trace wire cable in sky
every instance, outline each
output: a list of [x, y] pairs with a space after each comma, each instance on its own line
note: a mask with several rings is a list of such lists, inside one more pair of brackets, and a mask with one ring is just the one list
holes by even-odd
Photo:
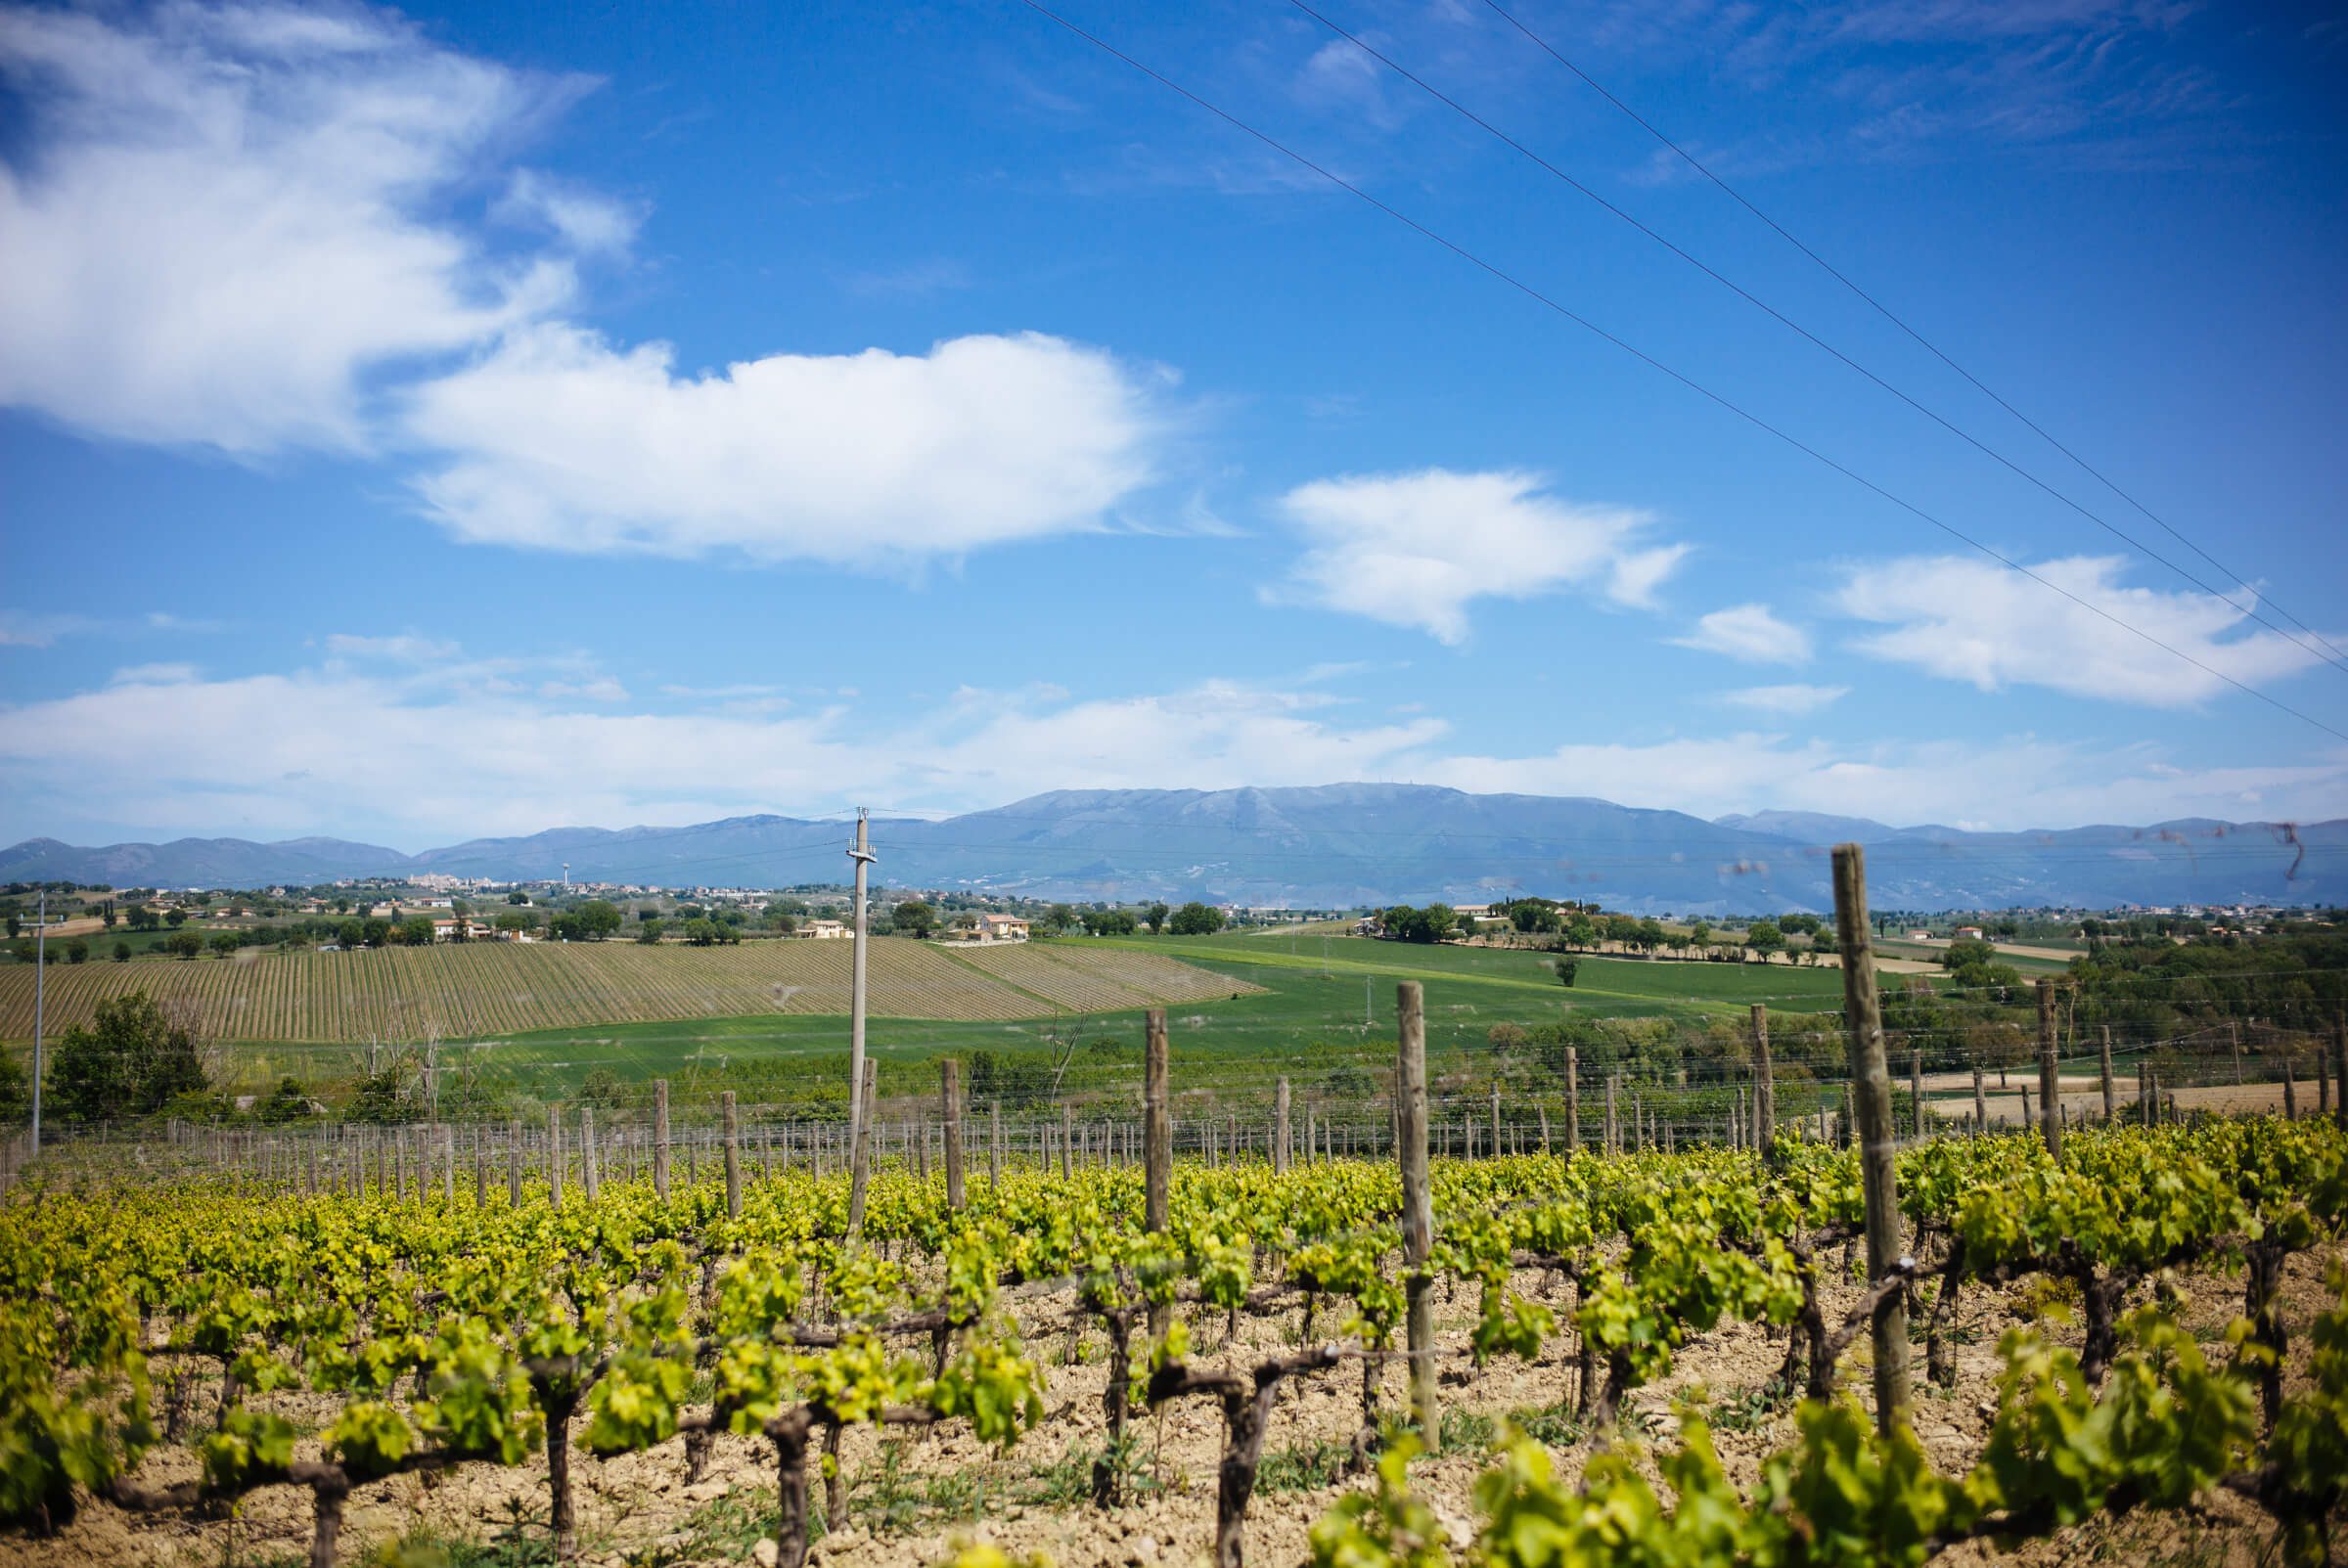
[[[1830, 343], [1566, 171], [1303, 0], [1287, 0], [1291, 6], [1584, 197], [1900, 401], [2136, 551], [2262, 625], [2340, 673], [2348, 674], [2348, 661], [2326, 644], [2321, 648], [2258, 613], [2255, 598], [2250, 607], [2239, 605], [2234, 597], [2132, 535]], [[2247, 593], [2247, 584], [2236, 579], [2237, 589]]]
[[[1895, 327], [2047, 443], [2225, 576], [2246, 584], [2248, 579], [2216, 560], [2213, 556], [1974, 375], [1904, 319], [1763, 210], [1695, 157], [1579, 67], [1496, 0], [1482, 2], [1523, 37], [1552, 58], [1672, 153]], [[2267, 604], [2331, 652], [2335, 660], [2348, 655], [2270, 597]]]
[[1881, 499], [1926, 522], [1982, 555], [2208, 675], [2337, 739], [2348, 742], [2348, 733], [2197, 658], [2034, 571], [1604, 328], [1533, 286], [1122, 51], [1036, 0], [1018, 0], [1023, 6], [1187, 100], [1287, 158], [1567, 320]]

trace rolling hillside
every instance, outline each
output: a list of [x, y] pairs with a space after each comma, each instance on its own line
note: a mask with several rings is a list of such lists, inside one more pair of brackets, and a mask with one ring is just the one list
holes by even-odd
[[[99, 1000], [138, 990], [200, 1008], [208, 1033], [229, 1041], [339, 1043], [414, 1040], [432, 1032], [449, 1040], [519, 1031], [766, 1013], [845, 1014], [849, 1007], [850, 943], [771, 941], [727, 948], [648, 947], [633, 943], [479, 944], [333, 953], [244, 953], [235, 958], [49, 966], [45, 1022], [51, 1038], [89, 1018]], [[870, 964], [871, 1011], [877, 1016], [957, 1020], [996, 1020], [1227, 998], [1253, 987], [1160, 955], [1091, 948], [1047, 954], [1020, 949], [952, 951], [915, 941], [878, 938]], [[34, 1022], [33, 967], [0, 967], [0, 1040], [29, 1040]]]

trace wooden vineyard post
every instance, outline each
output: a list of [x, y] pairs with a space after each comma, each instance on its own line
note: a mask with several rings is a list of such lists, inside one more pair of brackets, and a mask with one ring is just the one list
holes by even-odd
[[851, 1113], [850, 1198], [847, 1232], [851, 1242], [860, 1239], [865, 1213], [877, 1108], [877, 1058], [867, 1057], [864, 1063], [863, 1082]]
[[2243, 1082], [2243, 1070], [2239, 1027], [2238, 1021], [2230, 1019], [2228, 1025], [2234, 1081], [2238, 1088]]
[[2056, 1053], [2056, 1013], [2054, 979], [2042, 976], [2037, 983], [2041, 1112], [2043, 1140], [2050, 1154], [2059, 1163], [2061, 1156], [2062, 1128], [2058, 1108], [2060, 1101]]
[[583, 1187], [588, 1204], [592, 1207], [599, 1201], [601, 1181], [592, 1106], [582, 1106], [580, 1112], [580, 1140]]
[[1000, 1189], [1002, 1176], [1002, 1123], [1001, 1104], [998, 1098], [990, 1102], [990, 1123], [988, 1144], [989, 1175], [990, 1188]]
[[2018, 1087], [2021, 1102], [2021, 1120], [2025, 1129], [2035, 1125], [2036, 1115], [2032, 1105], [2030, 1086], [2025, 1082]]
[[551, 1204], [559, 1212], [564, 1204], [564, 1175], [561, 1137], [561, 1119], [559, 1106], [549, 1105], [548, 1111], [547, 1152]]
[[522, 1167], [524, 1156], [522, 1124], [518, 1118], [510, 1122], [508, 1156], [508, 1183], [510, 1207], [519, 1208], [521, 1202], [523, 1174]]
[[2336, 1011], [2332, 1020], [2333, 1074], [2335, 1093], [2332, 1100], [2335, 1125], [2348, 1132], [2348, 1016]]
[[444, 1203], [453, 1208], [456, 1198], [457, 1184], [455, 1135], [453, 1126], [444, 1124], [440, 1129]]
[[[1833, 886], [1863, 1178], [1869, 1281], [1879, 1284], [1901, 1269], [1900, 1223], [1895, 1168], [1896, 1143], [1879, 1002], [1872, 957], [1863, 848], [1847, 842], [1832, 850]], [[1910, 1357], [1905, 1291], [1885, 1290], [1873, 1315], [1874, 1377], [1878, 1429], [1886, 1435], [1907, 1422], [1911, 1405]]]
[[1753, 1139], [1755, 1147], [1768, 1156], [1773, 1155], [1775, 1117], [1774, 1095], [1774, 1077], [1766, 1004], [1755, 1003], [1751, 1006], [1750, 1014], [1753, 1033], [1754, 1070]]
[[1926, 1135], [1924, 1098], [1921, 1087], [1921, 1068], [1920, 1052], [1912, 1052], [1910, 1081], [1912, 1106], [1913, 1134], [1919, 1142], [1922, 1141]]
[[1604, 1148], [1607, 1155], [1614, 1156], [1621, 1153], [1617, 1109], [1618, 1073], [1609, 1073], [1605, 1081], [1604, 1095], [1605, 1108]]
[[1567, 1140], [1569, 1153], [1578, 1152], [1581, 1146], [1579, 1091], [1578, 1086], [1578, 1048], [1568, 1046], [1566, 1050], [1566, 1098]]
[[2286, 1053], [2281, 1060], [2284, 1117], [2286, 1121], [2296, 1120], [2296, 1092], [2292, 1065], [2289, 1057]]
[[1433, 1240], [1427, 1140], [1427, 1106], [1422, 988], [1418, 981], [1403, 981], [1398, 987], [1397, 1013], [1399, 1043], [1397, 1099], [1401, 1134], [1398, 1159], [1403, 1192], [1402, 1233], [1406, 1277], [1406, 1340], [1409, 1357], [1412, 1411], [1421, 1439], [1430, 1454], [1436, 1450], [1439, 1432], [1434, 1349], [1432, 1279], [1427, 1271]]
[[940, 1061], [942, 1112], [944, 1128], [944, 1156], [947, 1198], [950, 1209], [960, 1211], [966, 1206], [967, 1196], [965, 1172], [959, 1061], [951, 1056]]
[[473, 1141], [474, 1204], [475, 1209], [485, 1208], [487, 1201], [488, 1166], [486, 1129], [477, 1123], [474, 1128]]
[[1502, 1117], [1500, 1086], [1496, 1080], [1492, 1086], [1490, 1094], [1491, 1152], [1495, 1159], [1505, 1152], [1502, 1145]]
[[1284, 1076], [1279, 1079], [1276, 1092], [1275, 1134], [1273, 1149], [1273, 1163], [1275, 1174], [1286, 1174], [1289, 1168], [1291, 1130], [1291, 1097], [1289, 1080]]
[[723, 1091], [720, 1098], [724, 1173], [729, 1220], [740, 1220], [742, 1211], [742, 1192], [737, 1095], [734, 1091]]
[[2149, 1067], [2147, 1062], [2140, 1060], [2138, 1067], [2138, 1088], [2137, 1097], [2140, 1125], [2149, 1128], [2153, 1123], [2151, 1104]]
[[[1169, 1097], [1170, 1048], [1164, 1009], [1152, 1008], [1146, 1013], [1145, 1084], [1144, 1089], [1145, 1230], [1152, 1234], [1162, 1234], [1169, 1224], [1171, 1146]], [[1152, 1306], [1149, 1327], [1153, 1340], [1166, 1334], [1171, 1319], [1171, 1303], [1160, 1303]]]
[[2101, 1028], [2101, 1039], [2097, 1047], [2097, 1070], [2103, 1083], [2103, 1127], [2110, 1127], [2120, 1111], [2120, 1102], [2111, 1090], [2111, 1022]]
[[1971, 1069], [1973, 1099], [1973, 1115], [1976, 1135], [1986, 1132], [1986, 1111], [1983, 1071], [1977, 1063]]
[[669, 1196], [669, 1096], [668, 1083], [664, 1078], [655, 1081], [655, 1116], [653, 1160], [655, 1197], [665, 1206]]
[[2329, 1112], [2330, 1106], [2331, 1087], [2329, 1065], [2325, 1053], [2320, 1045], [2316, 1053], [2317, 1061], [2319, 1098], [2318, 1104], [2319, 1117]]
[[1063, 1180], [1073, 1177], [1071, 1147], [1072, 1112], [1064, 1102], [1061, 1108], [1061, 1121], [1059, 1146], [1061, 1173]]

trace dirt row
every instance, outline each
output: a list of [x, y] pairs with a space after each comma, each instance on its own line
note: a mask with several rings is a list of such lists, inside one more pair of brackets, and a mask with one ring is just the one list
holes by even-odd
[[[984, 1448], [960, 1423], [908, 1437], [851, 1429], [839, 1456], [850, 1493], [846, 1523], [817, 1540], [810, 1560], [835, 1568], [887, 1568], [941, 1561], [967, 1542], [989, 1541], [1018, 1555], [1041, 1550], [1062, 1568], [1130, 1568], [1204, 1562], [1211, 1548], [1221, 1414], [1210, 1400], [1186, 1400], [1140, 1419], [1139, 1500], [1107, 1514], [1083, 1505], [1086, 1469], [1106, 1439], [1104, 1340], [1037, 1318], [1028, 1323], [1030, 1351], [1048, 1366], [1050, 1419], [1006, 1455]], [[584, 1560], [596, 1568], [661, 1568], [753, 1560], [774, 1509], [774, 1451], [764, 1439], [718, 1438], [699, 1482], [688, 1482], [683, 1439], [605, 1461], [578, 1453], [573, 1470]], [[1472, 1368], [1466, 1354], [1476, 1302], [1466, 1288], [1438, 1308], [1447, 1448], [1414, 1467], [1414, 1480], [1461, 1545], [1473, 1531], [1469, 1495], [1492, 1433], [1509, 1418], [1536, 1420], [1565, 1476], [1578, 1474], [1593, 1446], [1570, 1422], [1576, 1380], [1569, 1329], [1551, 1336], [1540, 1359]], [[307, 1490], [278, 1486], [249, 1495], [232, 1519], [131, 1515], [94, 1503], [57, 1540], [0, 1537], [0, 1566], [150, 1563], [165, 1568], [303, 1561], [312, 1523]], [[1308, 1526], [1359, 1480], [1340, 1477], [1341, 1452], [1360, 1424], [1360, 1366], [1351, 1363], [1287, 1383], [1272, 1420], [1244, 1550], [1255, 1565], [1305, 1562]], [[340, 1558], [354, 1564], [389, 1543], [449, 1543], [459, 1563], [519, 1529], [544, 1547], [544, 1466], [469, 1465], [443, 1478], [401, 1477], [353, 1491]], [[1710, 1400], [1716, 1446], [1734, 1481], [1754, 1486], [1765, 1455], [1793, 1440], [1792, 1409], [1764, 1395], [1784, 1354], [1784, 1336], [1735, 1322], [1684, 1348], [1670, 1376], [1631, 1397], [1625, 1425], [1655, 1443], [1671, 1440], [1682, 1401]], [[2190, 1516], [2098, 1521], [2004, 1558], [2026, 1564], [2102, 1561], [2245, 1565], [2258, 1561], [2267, 1527], [2246, 1503], [2221, 1496]], [[1971, 1288], [1960, 1299], [1956, 1388], [1920, 1391], [1916, 1430], [1943, 1470], [1960, 1470], [1975, 1458], [1994, 1406], [2000, 1334], [2030, 1317], [2048, 1293], [2027, 1283], [1995, 1293]], [[1197, 1359], [1242, 1365], [1296, 1343], [1301, 1310], [1243, 1321], [1237, 1344], [1224, 1343], [1220, 1314], [1197, 1322]], [[2239, 1276], [2197, 1275], [2179, 1279], [2188, 1326], [2214, 1347], [2241, 1304]], [[2293, 1258], [2284, 1282], [2285, 1320], [2301, 1361], [2309, 1322], [2325, 1305], [2322, 1257]], [[271, 1407], [312, 1431], [333, 1418], [339, 1400], [299, 1393], [274, 1397]], [[151, 1455], [137, 1479], [161, 1486], [196, 1474], [193, 1453], [177, 1445]], [[1845, 1385], [1865, 1392], [1865, 1339], [1844, 1362]], [[1400, 1368], [1386, 1369], [1379, 1397], [1389, 1411], [1405, 1399]], [[2041, 1326], [2075, 1343], [2076, 1331], [2059, 1307]], [[1517, 1288], [1542, 1297], [1552, 1282], [1522, 1273]], [[1944, 1561], [1987, 1562], [1988, 1549], [1966, 1546]], [[1833, 1314], [1856, 1293], [1837, 1284], [1827, 1291]]]

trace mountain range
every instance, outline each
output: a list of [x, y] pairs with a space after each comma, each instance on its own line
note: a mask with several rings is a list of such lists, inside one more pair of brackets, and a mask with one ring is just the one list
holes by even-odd
[[[2333, 903], [2348, 895], [2348, 819], [2302, 825], [2191, 821], [1991, 833], [1780, 810], [1707, 820], [1590, 798], [1468, 793], [1435, 786], [1353, 784], [1312, 787], [1054, 792], [944, 820], [876, 819], [871, 828], [880, 885], [1086, 900], [1201, 899], [1254, 906], [1332, 908], [1433, 900], [1477, 904], [1522, 894], [1587, 900], [1629, 913], [1745, 914], [1831, 908], [1828, 846], [1846, 840], [1868, 845], [1871, 904], [1883, 910]], [[0, 880], [67, 879], [125, 886], [247, 887], [429, 873], [494, 879], [595, 882], [662, 886], [779, 886], [845, 881], [849, 828], [839, 821], [758, 815], [674, 828], [561, 828], [522, 837], [484, 838], [415, 853], [317, 836], [267, 843], [221, 837], [82, 848], [40, 837], [0, 850]]]

